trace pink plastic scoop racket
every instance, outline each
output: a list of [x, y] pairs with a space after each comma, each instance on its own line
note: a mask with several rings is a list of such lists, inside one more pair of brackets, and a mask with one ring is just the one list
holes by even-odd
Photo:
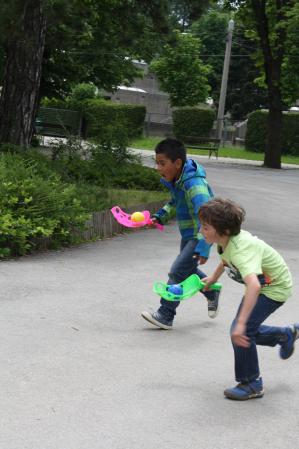
[[[144, 216], [144, 220], [140, 221], [136, 221], [136, 222], [131, 220], [131, 215], [124, 212], [120, 207], [116, 206], [111, 209], [111, 211], [115, 219], [121, 224], [126, 227], [142, 227], [148, 225], [153, 224], [153, 222], [150, 217], [150, 212], [146, 210], [141, 212]], [[162, 231], [164, 228], [164, 226], [158, 223], [154, 223], [155, 227], [159, 230]]]

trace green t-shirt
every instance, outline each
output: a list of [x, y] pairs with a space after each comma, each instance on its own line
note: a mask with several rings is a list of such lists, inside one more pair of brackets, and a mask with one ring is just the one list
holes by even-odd
[[256, 274], [259, 278], [260, 282], [262, 286], [261, 293], [274, 300], [281, 302], [285, 302], [292, 292], [292, 278], [289, 270], [282, 256], [274, 249], [266, 243], [246, 231], [242, 230], [239, 234], [231, 237], [223, 253], [218, 246], [218, 251], [227, 271], [229, 276], [235, 280], [242, 283], [244, 278], [251, 274]]

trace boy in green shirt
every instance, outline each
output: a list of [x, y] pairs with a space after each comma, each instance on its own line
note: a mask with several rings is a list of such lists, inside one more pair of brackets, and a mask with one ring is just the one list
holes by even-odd
[[201, 226], [200, 231], [208, 244], [217, 243], [221, 261], [212, 275], [204, 279], [207, 288], [213, 283], [217, 281], [225, 269], [231, 278], [238, 282], [245, 284], [245, 293], [231, 327], [231, 336], [235, 359], [235, 374], [238, 385], [223, 392], [228, 399], [241, 400], [262, 397], [264, 393], [262, 379], [260, 375], [256, 345], [273, 346], [280, 345], [280, 355], [281, 359], [287, 359], [293, 354], [295, 342], [299, 335], [299, 324], [295, 324], [291, 327], [282, 327], [261, 325], [269, 315], [285, 303], [292, 292], [292, 277], [284, 260], [277, 251], [260, 239], [241, 229], [241, 225], [245, 217], [244, 209], [232, 201], [219, 198], [215, 198], [202, 205], [199, 211]]

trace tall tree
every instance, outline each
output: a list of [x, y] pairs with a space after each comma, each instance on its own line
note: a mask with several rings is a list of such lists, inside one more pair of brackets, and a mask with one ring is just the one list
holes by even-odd
[[202, 15], [209, 5], [210, 1], [208, 0], [171, 0], [170, 4], [171, 11], [171, 15], [173, 19], [173, 25], [177, 28], [178, 26], [181, 31], [185, 31], [189, 29], [193, 22], [199, 19]]
[[298, 8], [297, 0], [235, 0], [228, 2], [234, 7], [238, 7], [238, 13], [251, 32], [251, 37], [256, 41], [259, 46], [262, 64], [264, 81], [267, 88], [269, 109], [266, 148], [264, 160], [264, 165], [271, 168], [281, 168], [282, 130], [283, 94], [284, 87], [283, 76], [283, 70], [284, 66], [287, 62], [289, 49], [288, 30], [293, 21], [293, 17], [296, 8]]
[[190, 34], [177, 32], [177, 38], [174, 45], [166, 44], [160, 56], [153, 61], [150, 67], [153, 72], [157, 75], [162, 89], [169, 94], [171, 106], [192, 106], [196, 105], [200, 102], [204, 102], [207, 98], [209, 93], [209, 86], [207, 81], [207, 77], [210, 69], [209, 66], [203, 64], [199, 56], [201, 44], [199, 39], [194, 37]]
[[150, 2], [146, 0], [71, 0], [12, 0], [8, 3], [0, 2], [0, 43], [4, 52], [3, 85], [0, 102], [0, 142], [9, 142], [27, 147], [30, 142], [38, 103], [41, 74], [44, 67], [42, 88], [44, 92], [66, 93], [77, 81], [92, 81], [100, 87], [112, 88], [125, 77], [133, 77], [132, 57], [151, 57], [161, 35], [168, 33], [168, 0], [154, 0]]
[[112, 90], [121, 82], [125, 80], [130, 83], [137, 74], [137, 70], [131, 60], [141, 58], [149, 62], [169, 32], [167, 0], [147, 2], [143, 0], [136, 1], [126, 0], [104, 0], [100, 2], [96, 0], [71, 0], [62, 1], [63, 5], [54, 4], [48, 15], [48, 29], [44, 56], [41, 95], [63, 97], [69, 93], [74, 84], [91, 81], [99, 87], [108, 90]]
[[10, 19], [7, 31], [7, 38], [4, 45], [5, 57], [5, 61], [3, 77], [3, 83], [0, 101], [0, 142], [8, 142], [17, 144], [27, 147], [31, 139], [33, 126], [38, 102], [38, 90], [40, 85], [42, 61], [45, 40], [46, 26], [46, 20], [44, 8], [44, 2], [40, 0], [15, 1], [13, 12], [14, 14]]

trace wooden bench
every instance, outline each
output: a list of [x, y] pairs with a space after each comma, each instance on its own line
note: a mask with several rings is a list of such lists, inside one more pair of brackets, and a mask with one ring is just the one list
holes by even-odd
[[184, 143], [187, 148], [194, 149], [205, 150], [209, 152], [209, 158], [211, 158], [212, 154], [216, 154], [215, 155], [218, 160], [218, 154], [219, 148], [221, 141], [220, 139], [207, 137], [187, 136], [180, 136], [179, 139]]
[[35, 123], [36, 134], [42, 135], [43, 136], [58, 137], [81, 136], [81, 113], [77, 111], [68, 110], [55, 108], [48, 108], [40, 107], [36, 118]]

